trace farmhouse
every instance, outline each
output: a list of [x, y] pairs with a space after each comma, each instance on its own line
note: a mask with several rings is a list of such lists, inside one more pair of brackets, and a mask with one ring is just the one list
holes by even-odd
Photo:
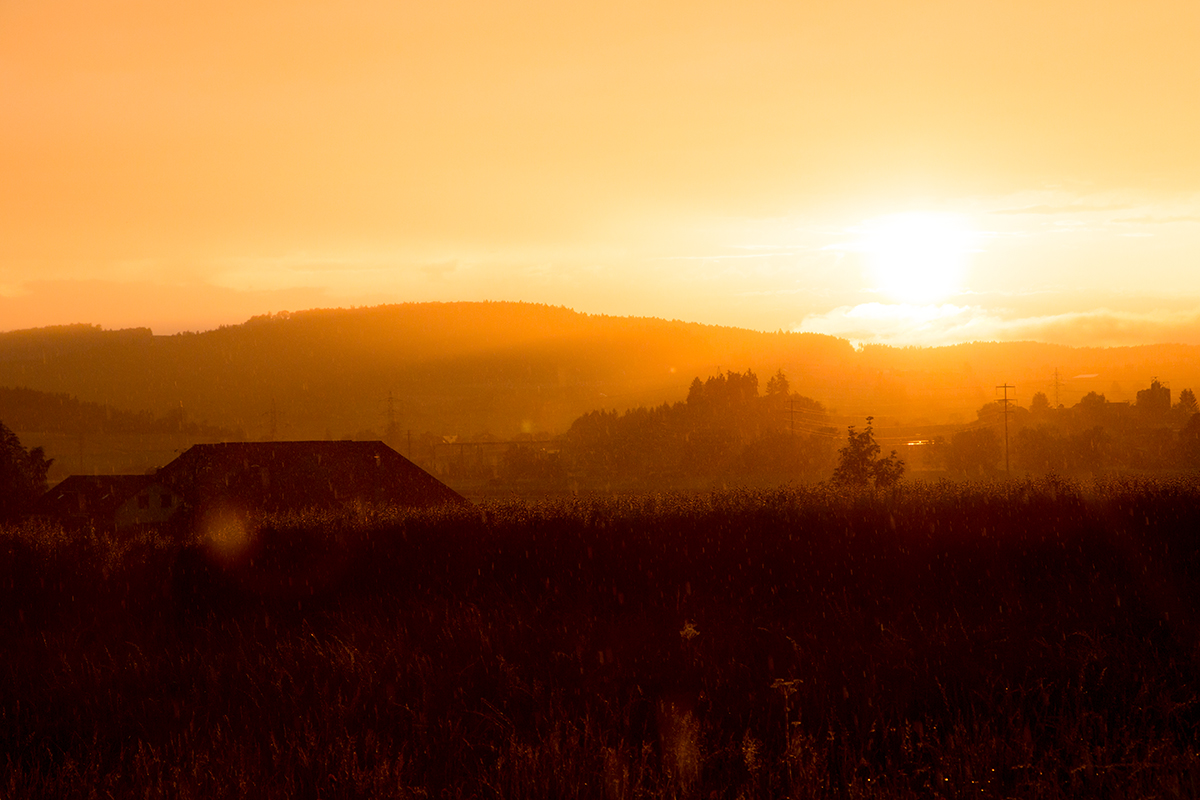
[[71, 476], [45, 494], [33, 511], [36, 515], [75, 525], [91, 525], [98, 528], [125, 529], [179, 521], [217, 506], [268, 512], [311, 509], [334, 509], [357, 503], [418, 507], [466, 503], [464, 498], [382, 442], [323, 441], [241, 442], [195, 445], [150, 476]]
[[92, 527], [112, 529], [130, 528], [140, 524], [152, 524], [166, 522], [176, 513], [182, 498], [174, 491], [158, 483], [153, 475], [102, 475], [98, 476], [76, 475], [68, 477], [42, 496], [32, 510], [32, 515], [57, 521], [69, 527]]

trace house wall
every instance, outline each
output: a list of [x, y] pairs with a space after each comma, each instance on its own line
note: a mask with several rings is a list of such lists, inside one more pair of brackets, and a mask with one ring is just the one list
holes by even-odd
[[140, 525], [165, 523], [177, 511], [182, 497], [160, 484], [152, 484], [121, 504], [114, 515], [114, 524], [118, 529]]

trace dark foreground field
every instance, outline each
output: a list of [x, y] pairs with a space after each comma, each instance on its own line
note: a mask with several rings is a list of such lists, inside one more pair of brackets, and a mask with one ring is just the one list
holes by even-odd
[[1009, 486], [914, 485], [886, 497], [839, 497], [814, 490], [502, 505], [436, 514], [363, 510], [338, 517], [266, 520], [249, 546], [228, 528], [212, 534], [223, 545], [208, 552], [145, 540], [120, 542], [27, 528], [0, 533], [0, 797], [903, 797], [1193, 797], [1200, 786], [1200, 616], [1200, 488], [1194, 480], [1078, 485], [1049, 480]]

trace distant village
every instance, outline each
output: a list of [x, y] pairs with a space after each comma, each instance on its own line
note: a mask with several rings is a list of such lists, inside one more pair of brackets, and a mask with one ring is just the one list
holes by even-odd
[[[828, 481], [851, 426], [840, 426], [820, 402], [795, 392], [781, 369], [760, 389], [758, 376], [750, 370], [694, 379], [685, 399], [672, 404], [584, 414], [563, 435], [523, 435], [506, 441], [494, 436], [465, 437], [401, 432], [394, 423], [375, 441], [205, 441], [182, 448], [160, 467], [132, 474], [83, 472], [48, 485], [49, 459], [41, 448], [26, 449], [12, 430], [3, 426], [1, 515], [27, 514], [65, 524], [127, 530], [178, 524], [227, 507], [272, 511], [343, 507], [355, 503], [416, 507], [463, 502], [468, 497], [695, 490], [742, 485], [760, 486]], [[1055, 474], [1065, 476], [1200, 470], [1200, 409], [1192, 389], [1182, 389], [1175, 398], [1165, 384], [1153, 378], [1133, 402], [1112, 402], [1092, 391], [1073, 406], [1053, 405], [1045, 393], [1035, 393], [1027, 407], [1003, 398], [980, 407], [973, 422], [957, 426], [876, 427], [871, 434], [884, 452], [894, 452], [910, 478], [949, 479]], [[157, 420], [115, 412], [121, 424], [157, 426]], [[198, 438], [222, 431], [192, 423], [180, 433]], [[25, 402], [38, 399], [30, 390], [0, 390]]]

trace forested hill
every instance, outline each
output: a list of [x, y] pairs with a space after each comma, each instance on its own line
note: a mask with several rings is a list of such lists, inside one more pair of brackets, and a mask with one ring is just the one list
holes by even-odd
[[1113, 400], [1130, 400], [1156, 376], [1174, 386], [1200, 386], [1200, 348], [1185, 345], [1089, 350], [1028, 343], [962, 345], [944, 348], [853, 347], [844, 340], [813, 334], [769, 333], [650, 318], [625, 318], [580, 314], [567, 309], [521, 303], [424, 303], [275, 314], [205, 332], [156, 337], [146, 329], [107, 331], [85, 325], [0, 333], [0, 386], [69, 394], [85, 402], [161, 416], [179, 408], [186, 419], [244, 432], [248, 438], [314, 438], [385, 434], [390, 421], [395, 430], [471, 436], [486, 432], [505, 439], [519, 433], [563, 432], [583, 413], [679, 401], [695, 378], [751, 370], [768, 377], [782, 368], [794, 390], [823, 403], [836, 416], [935, 422], [972, 419], [978, 407], [998, 397], [995, 386], [1011, 383], [1023, 405], [1036, 390], [1070, 406], [1091, 390]]
[[794, 384], [828, 384], [827, 371], [853, 354], [848, 343], [831, 337], [799, 334], [771, 334], [655, 319], [590, 316], [560, 308], [516, 303], [433, 303], [281, 313], [206, 332], [153, 337], [149, 331], [105, 331], [83, 325], [0, 334], [0, 386], [26, 387], [120, 408], [163, 414], [182, 405], [188, 419], [245, 431], [249, 437], [318, 438], [385, 432], [390, 416], [400, 430], [471, 436], [485, 431], [506, 439], [520, 432], [563, 432], [580, 415], [599, 408], [624, 408], [679, 400], [695, 377], [736, 369], [787, 370]]
[[191, 437], [219, 440], [242, 438], [241, 432], [187, 419], [180, 408], [170, 409], [160, 417], [143, 410], [134, 412], [99, 403], [81, 401], [64, 393], [48, 393], [21, 387], [0, 387], [0, 421], [13, 430], [72, 435], [76, 436], [97, 434], [130, 435], [180, 434]]

